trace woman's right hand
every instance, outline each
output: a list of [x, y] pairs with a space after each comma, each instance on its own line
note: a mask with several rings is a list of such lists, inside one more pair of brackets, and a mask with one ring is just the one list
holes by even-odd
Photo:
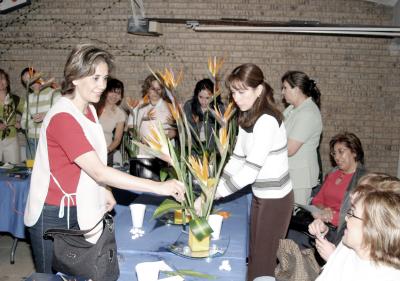
[[309, 223], [308, 229], [309, 233], [317, 237], [325, 237], [329, 230], [328, 226], [320, 219], [315, 219], [310, 225]]
[[171, 196], [175, 198], [178, 202], [182, 202], [185, 198], [185, 188], [183, 183], [177, 180], [173, 179], [174, 180], [169, 180], [164, 182], [160, 182], [160, 186], [157, 190], [158, 194], [161, 195]]
[[332, 243], [327, 240], [327, 239], [321, 237], [316, 239], [316, 248], [321, 257], [326, 261], [327, 261], [336, 248], [336, 246]]

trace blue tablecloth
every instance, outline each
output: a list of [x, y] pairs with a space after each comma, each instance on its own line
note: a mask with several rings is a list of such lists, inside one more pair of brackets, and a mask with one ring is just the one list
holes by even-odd
[[0, 173], [0, 232], [7, 232], [11, 233], [15, 238], [25, 239], [25, 231], [23, 219], [26, 202], [29, 189], [30, 178], [20, 179], [12, 177], [7, 176], [7, 171], [2, 170]]
[[[167, 225], [160, 221], [151, 219], [151, 215], [162, 199], [154, 197], [142, 195], [135, 202], [145, 203], [147, 206], [145, 218], [144, 229], [146, 233], [143, 237], [133, 240], [129, 231], [132, 227], [131, 215], [129, 207], [117, 205], [116, 210], [115, 222], [116, 224], [116, 237], [120, 262], [121, 275], [119, 280], [124, 281], [136, 280], [135, 265], [141, 262], [152, 261], [163, 259], [168, 264], [177, 269], [187, 269], [209, 274], [216, 276], [218, 280], [245, 280], [247, 268], [246, 264], [248, 233], [248, 201], [246, 196], [242, 196], [223, 201], [215, 206], [215, 208], [231, 212], [231, 216], [223, 222], [221, 235], [229, 235], [230, 241], [227, 251], [223, 256], [206, 259], [190, 259], [178, 256], [168, 251], [167, 247], [175, 242], [182, 232], [182, 226], [172, 225]], [[229, 271], [220, 271], [219, 268], [223, 260], [228, 260], [233, 270]], [[197, 279], [188, 277], [184, 280], [195, 280]]]

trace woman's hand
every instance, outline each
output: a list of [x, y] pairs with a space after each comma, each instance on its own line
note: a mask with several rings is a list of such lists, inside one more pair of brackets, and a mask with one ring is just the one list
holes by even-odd
[[32, 117], [32, 118], [35, 123], [39, 123], [42, 122], [46, 114], [47, 113], [35, 113], [37, 114], [33, 114]]
[[316, 248], [321, 257], [326, 261], [327, 261], [336, 248], [336, 246], [323, 237], [317, 237], [316, 242]]
[[309, 233], [317, 237], [317, 238], [323, 236], [321, 237], [325, 237], [329, 230], [328, 226], [320, 219], [315, 219], [308, 227], [308, 229]]
[[202, 208], [203, 200], [201, 196], [200, 196], [195, 200], [194, 204], [194, 208], [197, 215], [200, 216], [202, 215]]
[[107, 212], [109, 212], [113, 209], [116, 204], [116, 201], [111, 191], [112, 190], [107, 190], [106, 195], [106, 208]]
[[330, 208], [325, 208], [320, 211], [321, 212], [316, 212], [312, 213], [312, 215], [314, 218], [315, 219], [319, 219], [325, 222], [331, 222], [333, 219], [333, 210]]
[[163, 182], [160, 183], [161, 186], [157, 189], [158, 194], [163, 195], [171, 196], [175, 198], [178, 202], [182, 202], [185, 198], [185, 189], [183, 183], [174, 179]]

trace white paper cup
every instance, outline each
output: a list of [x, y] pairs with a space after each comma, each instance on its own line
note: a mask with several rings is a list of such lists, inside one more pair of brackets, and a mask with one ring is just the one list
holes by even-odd
[[155, 266], [154, 262], [144, 262], [136, 265], [135, 269], [136, 269], [137, 280], [140, 281], [154, 281], [158, 280], [159, 272], [159, 268], [156, 266]]
[[146, 205], [142, 204], [131, 204], [129, 205], [130, 209], [132, 218], [132, 223], [134, 228], [141, 228], [143, 225], [143, 221], [145, 213]]
[[219, 239], [222, 225], [223, 218], [221, 215], [215, 214], [211, 214], [208, 219], [208, 222], [210, 226], [213, 230], [212, 235], [211, 233], [212, 240], [217, 240]]

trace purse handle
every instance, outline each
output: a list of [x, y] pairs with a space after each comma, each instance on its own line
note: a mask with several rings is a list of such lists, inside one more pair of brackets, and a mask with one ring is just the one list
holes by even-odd
[[97, 227], [103, 220], [107, 223], [108, 220], [112, 220], [112, 217], [108, 212], [104, 214], [104, 215], [93, 227], [87, 230], [80, 230], [68, 229], [64, 229], [60, 228], [60, 229], [55, 228], [46, 230], [46, 231], [43, 235], [44, 238], [47, 239], [55, 234], [64, 234], [69, 235], [80, 236], [84, 235], [88, 233]]

